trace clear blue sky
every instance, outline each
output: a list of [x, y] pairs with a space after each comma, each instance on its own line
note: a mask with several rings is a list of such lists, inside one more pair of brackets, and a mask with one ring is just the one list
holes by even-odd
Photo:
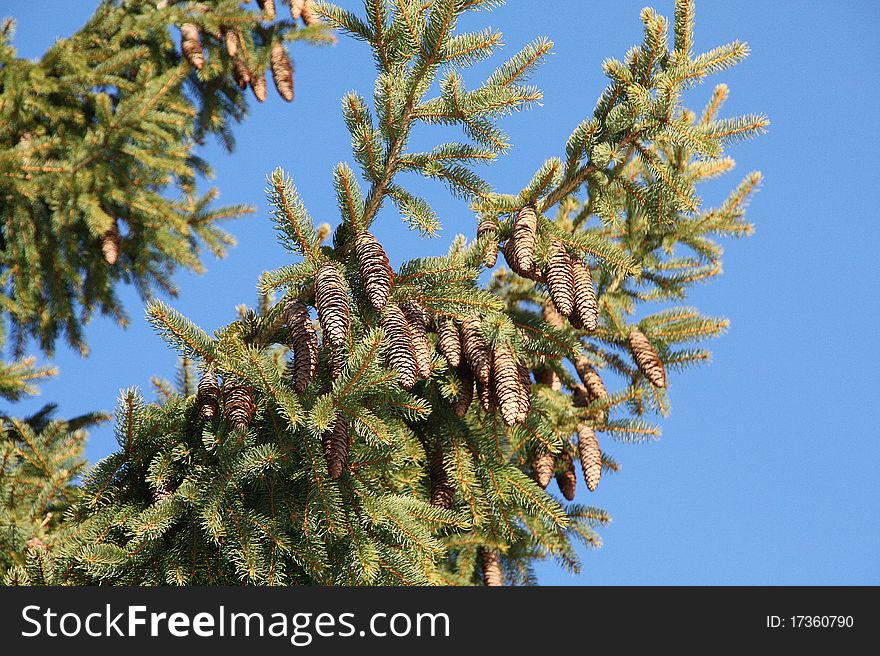
[[[730, 84], [731, 98], [724, 113], [765, 112], [773, 122], [767, 137], [733, 147], [738, 171], [702, 190], [708, 203], [719, 201], [747, 170], [762, 169], [766, 183], [749, 211], [758, 231], [750, 240], [728, 243], [724, 276], [694, 293], [692, 302], [708, 313], [731, 318], [730, 333], [712, 343], [715, 355], [712, 365], [671, 379], [672, 413], [660, 442], [639, 446], [613, 445], [607, 449], [623, 463], [622, 473], [604, 480], [597, 493], [579, 499], [608, 509], [616, 520], [602, 532], [605, 548], [586, 555], [584, 574], [575, 578], [550, 565], [539, 568], [543, 583], [568, 584], [880, 584], [880, 431], [877, 427], [878, 379], [878, 278], [876, 258], [880, 230], [872, 198], [880, 163], [875, 120], [880, 111], [876, 59], [880, 2], [820, 3], [704, 0], [698, 3], [697, 48], [706, 49], [738, 37], [751, 43], [753, 54], [744, 64], [711, 80]], [[258, 213], [228, 226], [240, 243], [224, 261], [209, 261], [205, 276], [178, 276], [182, 297], [173, 304], [209, 331], [231, 320], [236, 303], [253, 304], [258, 273], [289, 261], [275, 241], [263, 194], [265, 175], [279, 163], [291, 172], [315, 219], [337, 223], [331, 185], [333, 164], [352, 158], [339, 110], [340, 95], [354, 87], [369, 95], [373, 78], [369, 56], [364, 45], [344, 40], [332, 50], [295, 47], [297, 100], [289, 106], [272, 94], [236, 132], [239, 146], [231, 157], [213, 144], [202, 152], [214, 164], [223, 202], [253, 204]], [[647, 0], [598, 0], [587, 2], [510, 0], [509, 6], [479, 19], [504, 30], [507, 54], [541, 33], [556, 41], [555, 54], [535, 79], [545, 92], [544, 106], [506, 121], [515, 148], [487, 174], [499, 190], [516, 192], [545, 158], [562, 152], [569, 131], [591, 111], [604, 83], [600, 65], [604, 57], [621, 57], [640, 37], [639, 11]], [[100, 319], [87, 330], [92, 352], [88, 360], [63, 350], [55, 357], [62, 376], [44, 387], [42, 396], [18, 407], [18, 414], [49, 400], [59, 401], [63, 415], [113, 407], [120, 388], [136, 385], [150, 392], [150, 375], [172, 376], [176, 357], [147, 326], [136, 293], [124, 291], [133, 325], [125, 332]], [[37, 57], [55, 38], [73, 33], [86, 19], [97, 1], [43, 0], [37, 3], [2, 0], [0, 14], [18, 18], [17, 45], [22, 56]], [[431, 195], [447, 229], [439, 240], [422, 243], [389, 212], [382, 216], [376, 231], [396, 264], [412, 256], [444, 252], [455, 232], [472, 231], [473, 219], [462, 203], [448, 200], [438, 185]], [[95, 431], [87, 450], [92, 461], [116, 447], [110, 425]], [[712, 84], [692, 93], [692, 105], [701, 106]], [[670, 16], [673, 1], [657, 0], [655, 9]]]

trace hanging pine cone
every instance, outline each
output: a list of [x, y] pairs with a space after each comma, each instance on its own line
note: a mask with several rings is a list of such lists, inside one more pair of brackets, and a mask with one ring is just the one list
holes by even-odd
[[245, 90], [249, 85], [251, 77], [251, 71], [241, 59], [236, 58], [234, 61], [234, 77], [240, 89]]
[[586, 425], [582, 424], [577, 428], [578, 440], [578, 454], [586, 484], [590, 491], [595, 491], [600, 481], [602, 470], [602, 456], [596, 435], [593, 429]]
[[484, 584], [487, 586], [504, 586], [504, 579], [499, 556], [497, 552], [484, 548], [480, 549], [482, 571]]
[[572, 258], [574, 297], [574, 310], [569, 319], [573, 326], [592, 332], [598, 327], [598, 305], [590, 269], [578, 258]]
[[227, 52], [230, 58], [235, 58], [239, 49], [240, 42], [239, 31], [232, 29], [227, 29], [223, 31], [224, 42]]
[[[511, 254], [518, 267], [524, 271], [530, 271], [535, 269], [535, 247], [537, 231], [537, 214], [534, 206], [528, 205], [520, 210], [515, 219], [510, 240], [511, 244]], [[509, 262], [512, 269], [514, 264]]]
[[551, 248], [551, 255], [544, 274], [552, 301], [559, 313], [567, 317], [571, 314], [574, 308], [574, 292], [573, 269], [571, 259], [567, 251], [561, 241], [554, 239]]
[[571, 454], [565, 449], [560, 456], [561, 468], [556, 474], [556, 481], [559, 488], [565, 499], [569, 501], [573, 501], [575, 497], [577, 480], [573, 460]]
[[382, 246], [371, 233], [365, 231], [359, 234], [355, 241], [355, 250], [359, 265], [362, 283], [366, 294], [372, 306], [378, 311], [382, 311], [390, 295], [393, 282], [393, 272], [386, 254]]
[[438, 349], [452, 368], [457, 368], [461, 361], [461, 339], [459, 330], [454, 320], [448, 317], [442, 317], [438, 322], [438, 340], [437, 345]]
[[513, 240], [508, 238], [501, 250], [509, 267], [517, 274], [528, 279], [538, 282], [544, 282], [544, 278], [543, 274], [539, 269], [534, 259], [533, 259], [529, 268], [524, 267], [517, 258]]
[[543, 316], [545, 321], [554, 329], [563, 329], [565, 326], [565, 319], [558, 311], [553, 303], [548, 302], [543, 305]]
[[535, 371], [535, 380], [537, 383], [545, 385], [549, 387], [554, 391], [561, 391], [562, 387], [561, 380], [556, 372], [549, 367], [544, 366]]
[[646, 336], [637, 328], [633, 328], [629, 336], [629, 342], [630, 350], [639, 369], [654, 387], [662, 388], [666, 386], [666, 376], [665, 369], [658, 354]]
[[344, 365], [343, 356], [341, 352], [335, 349], [330, 353], [329, 360], [330, 376], [332, 380], [336, 380], [342, 372]]
[[302, 17], [305, 0], [289, 0], [289, 3], [291, 16], [294, 22], [298, 21]]
[[542, 489], [546, 489], [553, 476], [556, 466], [555, 457], [550, 453], [540, 448], [535, 455], [532, 465], [536, 482]]
[[494, 385], [494, 396], [495, 404], [500, 408], [502, 417], [505, 423], [510, 427], [515, 424], [520, 413], [520, 389], [521, 383], [516, 360], [510, 347], [504, 343], [494, 349], [492, 378]]
[[211, 370], [206, 369], [203, 373], [198, 383], [197, 388], [196, 404], [199, 418], [205, 421], [212, 421], [219, 411], [220, 395], [220, 389], [217, 379]]
[[491, 377], [490, 378], [490, 382], [485, 385], [481, 383], [479, 379], [475, 379], [475, 383], [481, 406], [484, 412], [489, 413], [494, 413], [497, 408], [494, 395], [492, 392]]
[[477, 381], [488, 389], [491, 372], [491, 355], [481, 329], [481, 319], [477, 316], [469, 316], [462, 321], [461, 330], [463, 353], [474, 374]]
[[204, 69], [205, 61], [199, 31], [196, 25], [189, 23], [185, 23], [180, 27], [181, 35], [181, 49], [184, 56], [195, 69], [200, 70]]
[[486, 236], [491, 235], [484, 252], [484, 263], [487, 268], [491, 268], [495, 266], [497, 262], [498, 249], [497, 232], [497, 228], [494, 220], [484, 216], [479, 221], [477, 229], [477, 237], [480, 238]]
[[293, 69], [285, 48], [280, 42], [276, 41], [272, 45], [270, 55], [270, 62], [273, 79], [276, 89], [281, 97], [288, 102], [292, 101], [294, 97], [294, 92]]
[[288, 344], [293, 352], [293, 371], [294, 389], [299, 393], [304, 392], [311, 382], [315, 374], [318, 360], [318, 342], [317, 335], [311, 320], [307, 306], [300, 301], [288, 300], [284, 309], [284, 320], [289, 336]]
[[457, 370], [458, 376], [461, 383], [461, 389], [459, 395], [453, 405], [454, 414], [461, 419], [466, 415], [474, 396], [474, 378], [469, 366], [465, 362], [461, 362]]
[[325, 340], [335, 347], [343, 346], [350, 326], [349, 304], [344, 281], [341, 274], [333, 265], [328, 263], [321, 266], [316, 273], [315, 282], [315, 297], [319, 320]]
[[431, 353], [427, 336], [427, 328], [428, 318], [426, 312], [417, 301], [409, 301], [402, 306], [405, 315], [409, 326], [412, 339], [413, 351], [415, 358], [418, 378], [426, 379], [430, 377], [432, 370]]
[[258, 102], [264, 102], [266, 97], [267, 91], [265, 76], [262, 72], [252, 71], [250, 77], [250, 84], [254, 95]]
[[273, 20], [276, 15], [275, 0], [257, 0], [257, 3], [265, 15], [268, 20]]
[[408, 390], [412, 388], [416, 380], [416, 361], [413, 346], [413, 338], [406, 317], [399, 307], [393, 304], [388, 304], [385, 308], [381, 320], [388, 342], [386, 353], [386, 360], [388, 367], [396, 371], [399, 383], [403, 388]]
[[516, 420], [517, 423], [522, 423], [526, 421], [531, 410], [531, 379], [528, 368], [520, 363], [517, 366], [519, 376], [518, 399], [518, 412]]
[[586, 357], [580, 356], [575, 360], [575, 368], [579, 376], [585, 387], [588, 397], [588, 402], [607, 397], [608, 393], [603, 381], [601, 377]]
[[117, 262], [120, 253], [121, 245], [121, 236], [119, 230], [118, 223], [115, 219], [109, 228], [104, 234], [101, 244], [102, 253], [105, 260], [111, 266]]
[[448, 476], [444, 465], [444, 454], [441, 446], [438, 442], [432, 453], [430, 466], [431, 504], [448, 510], [452, 508], [454, 497], [454, 490], [452, 486], [449, 482]]
[[328, 476], [335, 481], [348, 469], [349, 448], [348, 423], [340, 411], [332, 427], [322, 438], [322, 445], [326, 463]]
[[310, 26], [314, 24], [319, 20], [314, 8], [313, 0], [304, 0], [301, 13], [303, 21], [306, 26]]
[[222, 387], [225, 419], [233, 430], [242, 430], [250, 424], [255, 411], [255, 406], [252, 389], [248, 386], [237, 384], [226, 384]]

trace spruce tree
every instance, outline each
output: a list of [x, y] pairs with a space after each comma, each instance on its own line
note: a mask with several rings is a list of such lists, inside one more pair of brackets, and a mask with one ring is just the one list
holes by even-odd
[[[343, 97], [342, 109], [359, 175], [345, 162], [333, 173], [341, 220], [329, 244], [313, 222], [290, 177], [276, 169], [267, 181], [280, 239], [294, 262], [261, 277], [262, 304], [210, 335], [163, 302], [151, 302], [147, 316], [165, 340], [199, 369], [180, 390], [163, 383], [159, 402], [149, 403], [134, 389], [123, 391], [117, 412], [118, 450], [91, 471], [73, 511], [78, 534], [52, 552], [55, 580], [68, 583], [166, 584], [514, 584], [534, 582], [534, 561], [548, 557], [575, 571], [580, 565], [575, 544], [600, 545], [596, 529], [610, 519], [606, 511], [572, 501], [580, 463], [590, 491], [619, 466], [606, 451], [611, 440], [642, 441], [660, 434], [648, 418], [669, 411], [667, 393], [680, 370], [709, 358], [694, 342], [717, 335], [727, 324], [682, 304], [691, 286], [720, 273], [719, 236], [747, 235], [744, 208], [760, 177], [751, 173], [718, 208], [702, 208], [695, 185], [733, 167], [724, 145], [764, 131], [765, 117], [717, 118], [727, 88], [718, 85], [700, 116], [683, 107], [682, 92], [744, 58], [748, 47], [738, 42], [701, 54], [693, 53], [693, 3], [677, 0], [673, 25], [650, 9], [643, 10], [644, 42], [604, 66], [610, 82], [592, 115], [575, 128], [561, 155], [545, 161], [518, 194], [496, 193], [478, 173], [477, 166], [495, 160], [509, 145], [498, 119], [540, 101], [541, 91], [527, 82], [553, 45], [538, 38], [500, 66], [476, 89], [467, 89], [459, 70], [491, 56], [502, 36], [491, 30], [463, 33], [456, 26], [462, 14], [500, 4], [495, 0], [378, 0], [365, 3], [365, 17], [322, 2], [313, 9], [330, 24], [370, 45], [378, 71], [372, 103], [354, 91]], [[430, 205], [403, 186], [404, 171], [443, 181], [474, 210], [474, 238], [456, 236], [446, 256], [411, 259], [394, 272], [370, 227], [396, 210], [412, 227], [429, 236], [441, 225]], [[408, 148], [412, 129], [418, 124], [458, 126], [468, 139], [416, 153]], [[506, 264], [480, 283], [500, 252]], [[555, 472], [562, 498], [548, 484]], [[21, 577], [41, 580], [31, 566]]]

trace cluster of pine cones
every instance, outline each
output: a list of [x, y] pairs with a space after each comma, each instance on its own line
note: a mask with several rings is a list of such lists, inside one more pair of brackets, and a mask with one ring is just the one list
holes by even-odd
[[[266, 97], [266, 83], [263, 71], [250, 63], [240, 31], [235, 28], [224, 28], [219, 36], [223, 40], [227, 54], [233, 61], [235, 80], [242, 90], [250, 86], [258, 101], [263, 102]], [[278, 39], [271, 43], [269, 63], [274, 83], [278, 93], [286, 101], [292, 101], [294, 97], [293, 68], [285, 48]], [[185, 23], [180, 27], [181, 35], [181, 51], [190, 64], [197, 70], [202, 70], [206, 62], [198, 26], [192, 23]], [[306, 26], [311, 26], [319, 20], [314, 10], [312, 0], [289, 0], [290, 13], [294, 21], [302, 20]], [[258, 4], [267, 20], [274, 20], [276, 15], [275, 0], [258, 0]]]

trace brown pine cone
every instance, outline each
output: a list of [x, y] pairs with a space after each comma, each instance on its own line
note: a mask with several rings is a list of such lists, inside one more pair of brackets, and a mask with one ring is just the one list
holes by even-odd
[[571, 259], [567, 251], [561, 241], [554, 239], [551, 247], [552, 252], [544, 274], [552, 301], [559, 313], [567, 317], [574, 311], [574, 292], [573, 269]]
[[438, 322], [438, 340], [437, 345], [438, 349], [452, 368], [457, 368], [461, 361], [461, 352], [462, 348], [459, 330], [453, 319], [448, 317], [441, 317]]
[[265, 78], [264, 74], [262, 72], [252, 71], [250, 77], [250, 84], [254, 95], [258, 102], [264, 102], [266, 97], [267, 90]]
[[328, 263], [321, 266], [316, 273], [315, 284], [316, 291], [315, 296], [318, 315], [324, 338], [329, 343], [335, 347], [343, 346], [350, 326], [349, 303], [344, 281], [341, 274], [333, 265]]
[[490, 383], [484, 385], [477, 379], [475, 379], [475, 383], [481, 406], [484, 412], [489, 413], [494, 413], [497, 408], [492, 390], [491, 381], [491, 375], [490, 377]]
[[199, 419], [206, 421], [213, 420], [219, 410], [220, 398], [220, 389], [217, 379], [211, 370], [207, 369], [203, 372], [197, 387], [196, 404], [198, 411]]
[[225, 420], [233, 430], [241, 430], [246, 428], [252, 420], [255, 410], [255, 404], [253, 398], [253, 390], [247, 385], [226, 383], [222, 388]]
[[531, 410], [531, 379], [528, 368], [520, 363], [517, 366], [519, 376], [518, 399], [518, 412], [516, 420], [517, 423], [522, 423], [526, 421]]
[[525, 268], [517, 258], [513, 240], [509, 238], [501, 249], [507, 263], [511, 270], [521, 276], [537, 282], [544, 282], [544, 278], [543, 274], [538, 267], [534, 259], [532, 261], [530, 267]]
[[223, 34], [226, 50], [230, 58], [235, 58], [239, 49], [240, 41], [239, 32], [234, 29], [225, 29]]
[[643, 373], [650, 383], [656, 387], [661, 388], [666, 387], [666, 372], [658, 354], [646, 336], [637, 328], [633, 328], [629, 336], [629, 342], [630, 350], [639, 369]]
[[573, 460], [571, 454], [565, 449], [560, 456], [561, 468], [556, 474], [556, 481], [559, 488], [565, 499], [569, 501], [573, 501], [575, 497], [577, 480]]
[[474, 378], [469, 366], [465, 362], [461, 362], [457, 370], [458, 376], [461, 383], [461, 390], [458, 397], [453, 405], [453, 410], [455, 415], [460, 418], [464, 417], [471, 404], [474, 394]]
[[381, 322], [387, 337], [386, 361], [389, 368], [397, 372], [398, 381], [402, 388], [410, 390], [416, 382], [416, 361], [413, 346], [413, 338], [406, 317], [399, 307], [393, 304], [387, 304], [381, 318]]
[[464, 356], [476, 378], [483, 386], [488, 388], [491, 372], [491, 354], [482, 332], [480, 318], [476, 316], [469, 316], [461, 322], [461, 336]]
[[180, 27], [181, 35], [181, 49], [184, 56], [195, 69], [202, 70], [205, 64], [205, 60], [199, 33], [198, 27], [191, 23], [185, 23]]
[[484, 584], [487, 586], [504, 586], [504, 579], [499, 556], [497, 552], [484, 548], [480, 549], [482, 571]]
[[409, 325], [416, 364], [418, 378], [426, 379], [430, 377], [432, 370], [431, 353], [428, 341], [427, 332], [428, 315], [419, 303], [415, 301], [409, 301], [402, 306], [406, 318]]
[[288, 331], [289, 339], [289, 345], [293, 352], [294, 359], [293, 366], [294, 389], [299, 393], [304, 392], [311, 382], [315, 374], [318, 360], [318, 341], [316, 332], [311, 320], [307, 306], [300, 301], [290, 300], [286, 303], [284, 310], [284, 321]]
[[273, 79], [276, 89], [281, 97], [286, 101], [291, 102], [294, 97], [294, 90], [293, 69], [285, 48], [280, 42], [276, 41], [272, 45], [270, 55], [270, 62]]
[[365, 231], [359, 234], [355, 241], [355, 250], [359, 265], [362, 283], [366, 294], [372, 306], [378, 311], [382, 311], [390, 295], [393, 282], [393, 272], [386, 254], [382, 246], [371, 233]]
[[121, 248], [121, 238], [118, 223], [115, 219], [110, 227], [105, 233], [102, 239], [101, 246], [102, 253], [105, 260], [111, 266], [115, 264], [118, 260]]
[[272, 20], [275, 18], [276, 14], [275, 0], [257, 0], [257, 3], [265, 15], [268, 20]]
[[305, 0], [289, 0], [291, 16], [294, 22], [299, 20], [302, 16], [305, 3]]
[[317, 14], [314, 10], [313, 0], [304, 0], [302, 8], [302, 20], [306, 26], [310, 26], [318, 22], [318, 18]]
[[430, 469], [431, 498], [430, 503], [435, 506], [443, 508], [448, 510], [452, 508], [454, 499], [454, 489], [450, 483], [448, 477], [444, 464], [444, 454], [442, 449], [442, 445], [438, 443], [435, 447], [431, 456]]
[[327, 472], [330, 479], [337, 480], [348, 468], [349, 448], [348, 424], [340, 410], [332, 427], [322, 438], [322, 445], [327, 466]]
[[580, 424], [577, 429], [578, 439], [578, 454], [586, 484], [590, 491], [595, 491], [600, 481], [602, 470], [602, 456], [596, 435], [593, 429], [584, 424]]
[[598, 307], [596, 295], [590, 270], [579, 257], [572, 259], [574, 294], [574, 310], [569, 319], [573, 326], [592, 332], [598, 327]]
[[536, 481], [542, 489], [546, 489], [554, 473], [556, 466], [555, 456], [539, 447], [539, 449], [536, 453], [532, 465]]
[[580, 356], [575, 360], [575, 368], [588, 393], [589, 402], [600, 398], [604, 398], [608, 396], [607, 390], [601, 377], [586, 357]]
[[510, 347], [504, 343], [494, 349], [492, 378], [495, 404], [500, 408], [502, 417], [505, 423], [510, 427], [515, 424], [520, 413], [520, 379], [516, 360]]
[[[535, 267], [535, 247], [538, 221], [535, 206], [529, 205], [520, 210], [515, 219], [510, 240], [511, 244], [511, 254], [518, 267], [524, 271], [532, 271]], [[509, 262], [512, 269], [514, 264]]]
[[251, 71], [241, 59], [236, 58], [234, 61], [234, 77], [240, 89], [245, 90], [249, 85], [251, 77]]
[[493, 236], [488, 241], [484, 255], [484, 263], [487, 268], [491, 268], [495, 266], [497, 262], [498, 250], [497, 231], [497, 227], [494, 220], [488, 217], [482, 217], [479, 221], [477, 229], [477, 238], [489, 235]]

